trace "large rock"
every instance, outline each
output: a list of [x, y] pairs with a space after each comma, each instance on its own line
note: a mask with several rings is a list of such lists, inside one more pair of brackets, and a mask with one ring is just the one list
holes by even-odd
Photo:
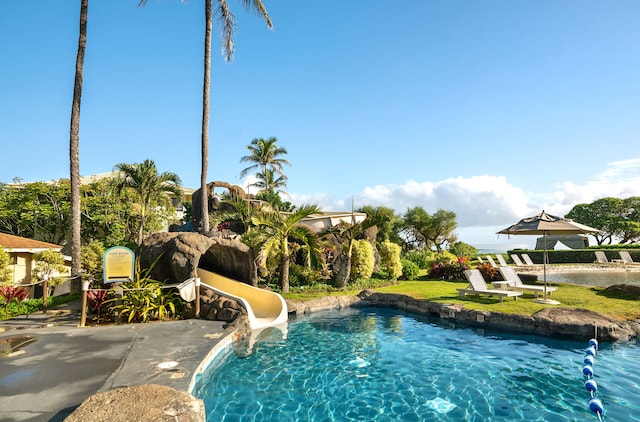
[[66, 422], [102, 422], [159, 421], [202, 422], [206, 420], [204, 405], [202, 401], [185, 392], [178, 391], [170, 387], [153, 384], [115, 389], [96, 394], [85, 400], [70, 416], [65, 419]]
[[138, 251], [141, 268], [149, 268], [157, 260], [150, 273], [150, 277], [159, 281], [174, 282], [180, 282], [192, 277], [196, 277], [198, 267], [211, 271], [236, 280], [245, 282], [257, 286], [258, 278], [253, 253], [249, 247], [238, 240], [221, 238], [212, 238], [192, 232], [162, 232], [150, 235], [143, 242]]
[[356, 303], [360, 305], [391, 307], [411, 312], [439, 317], [450, 322], [459, 323], [470, 326], [503, 330], [521, 333], [580, 340], [588, 339], [594, 337], [597, 326], [597, 340], [610, 342], [621, 340], [628, 340], [640, 336], [640, 323], [636, 321], [624, 321], [613, 319], [595, 312], [579, 308], [568, 308], [558, 307], [543, 309], [530, 316], [487, 311], [466, 310], [462, 304], [445, 304], [416, 299], [406, 295], [378, 293], [372, 290], [365, 290], [359, 294], [361, 301]]

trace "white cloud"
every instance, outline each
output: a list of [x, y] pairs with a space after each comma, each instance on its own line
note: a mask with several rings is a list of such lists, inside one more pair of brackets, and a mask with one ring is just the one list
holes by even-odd
[[[460, 240], [470, 243], [478, 242], [489, 243], [500, 241], [495, 234], [499, 230], [524, 218], [544, 210], [552, 214], [563, 216], [579, 203], [589, 203], [599, 198], [610, 196], [622, 198], [633, 196], [640, 196], [640, 158], [609, 163], [606, 170], [596, 175], [582, 186], [569, 181], [560, 184], [557, 189], [551, 192], [526, 192], [521, 188], [510, 184], [505, 176], [493, 176], [489, 175], [449, 178], [439, 181], [429, 181], [419, 182], [411, 179], [401, 185], [392, 184], [367, 187], [359, 194], [354, 197], [355, 208], [365, 205], [382, 206], [394, 209], [397, 214], [402, 214], [409, 208], [419, 206], [432, 213], [440, 209], [456, 212]], [[314, 203], [329, 211], [347, 211], [351, 209], [351, 198], [336, 200], [326, 193], [311, 195], [300, 195], [292, 194], [292, 202], [296, 204], [305, 203]]]

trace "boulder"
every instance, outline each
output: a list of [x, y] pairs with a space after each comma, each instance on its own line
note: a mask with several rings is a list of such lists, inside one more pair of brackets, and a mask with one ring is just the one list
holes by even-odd
[[212, 238], [192, 232], [163, 232], [150, 235], [143, 242], [138, 251], [141, 268], [149, 268], [155, 263], [150, 273], [150, 277], [157, 280], [174, 283], [183, 281], [189, 278], [198, 276], [195, 270], [199, 267], [239, 281], [257, 285], [258, 278], [252, 250], [245, 244], [237, 240], [221, 238]]
[[119, 388], [99, 393], [89, 397], [69, 416], [64, 420], [68, 422], [102, 422], [159, 421], [202, 422], [206, 420], [204, 405], [202, 401], [185, 392], [178, 391], [170, 387], [153, 384], [147, 384], [133, 387]]

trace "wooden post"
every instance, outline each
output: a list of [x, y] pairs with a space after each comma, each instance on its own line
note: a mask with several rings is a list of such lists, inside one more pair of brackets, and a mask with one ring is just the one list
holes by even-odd
[[44, 277], [42, 285], [43, 289], [43, 293], [42, 297], [43, 299], [43, 303], [42, 307], [43, 313], [47, 313], [47, 309], [48, 293], [48, 275], [45, 274]]
[[195, 318], [200, 318], [200, 279], [198, 276], [195, 281]]
[[89, 286], [89, 281], [82, 281], [81, 279], [82, 287], [82, 291], [81, 312], [81, 316], [80, 327], [85, 327], [86, 322], [87, 306], [87, 297]]

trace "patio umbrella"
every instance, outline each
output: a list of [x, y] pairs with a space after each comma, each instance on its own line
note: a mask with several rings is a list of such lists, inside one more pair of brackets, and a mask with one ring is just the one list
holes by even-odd
[[572, 220], [547, 214], [543, 210], [540, 214], [520, 220], [519, 222], [509, 227], [498, 232], [498, 234], [517, 235], [542, 235], [544, 240], [543, 257], [544, 298], [536, 301], [540, 303], [553, 304], [559, 304], [559, 302], [547, 299], [547, 288], [546, 269], [547, 259], [546, 236], [551, 235], [588, 234], [599, 232], [599, 230], [576, 222]]

